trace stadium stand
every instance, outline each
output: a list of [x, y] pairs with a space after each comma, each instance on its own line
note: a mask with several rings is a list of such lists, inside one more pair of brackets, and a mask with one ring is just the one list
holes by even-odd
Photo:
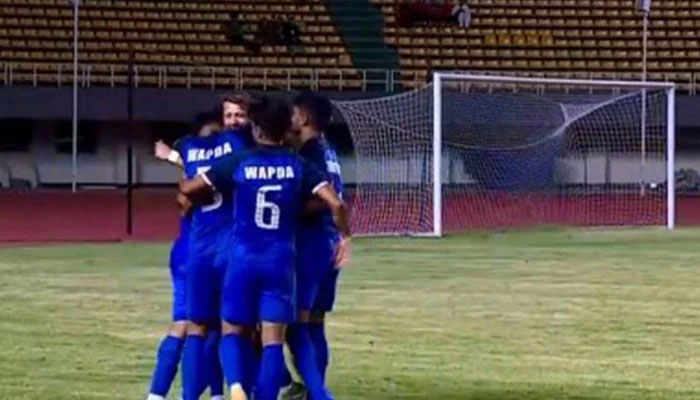
[[[519, 75], [575, 78], [640, 79], [642, 51], [642, 17], [634, 10], [633, 1], [611, 0], [468, 0], [472, 15], [471, 27], [465, 29], [457, 26], [403, 26], [399, 24], [400, 8], [405, 3], [392, 0], [371, 0], [384, 11], [386, 22], [385, 35], [388, 43], [396, 45], [399, 49], [403, 83], [416, 85], [424, 83], [430, 69], [506, 72]], [[700, 71], [700, 12], [700, 0], [670, 0], [654, 3], [650, 19], [649, 40], [649, 80], [676, 81], [682, 89], [694, 91], [695, 81], [694, 72]]]
[[[304, 88], [358, 89], [361, 84], [358, 71], [353, 68], [349, 54], [322, 1], [270, 0], [252, 0], [232, 2], [202, 1], [191, 2], [167, 1], [82, 0], [80, 14], [80, 61], [84, 66], [80, 71], [82, 85], [118, 85], [126, 83], [126, 72], [132, 48], [137, 72], [137, 86], [216, 86], [246, 88]], [[4, 61], [3, 76], [5, 83], [52, 84], [68, 84], [72, 82], [72, 63], [73, 11], [69, 2], [64, 0], [0, 0], [3, 16], [0, 20], [0, 61]], [[226, 34], [226, 27], [232, 16], [239, 16], [253, 32], [264, 21], [276, 20], [288, 14], [301, 28], [301, 49], [297, 51], [285, 46], [263, 44], [256, 53], [239, 44], [233, 44]], [[248, 33], [245, 39], [254, 40], [253, 35]]]
[[[367, 89], [367, 76], [357, 68], [377, 68], [377, 64], [363, 67], [359, 53], [382, 47], [357, 34], [369, 29], [356, 21], [363, 8], [356, 4], [347, 23], [338, 18], [349, 6], [330, 5], [339, 9], [334, 13], [323, 0], [250, 0], [219, 2], [211, 0], [191, 2], [169, 1], [83, 0], [80, 16], [81, 84], [86, 85], [125, 85], [129, 51], [133, 47], [138, 86], [179, 87], [294, 88], [349, 90]], [[401, 6], [411, 3], [392, 0], [370, 0], [384, 15], [384, 40], [389, 48], [398, 47], [399, 72], [391, 71], [391, 87], [414, 87], [424, 84], [433, 69], [506, 73], [530, 76], [640, 80], [641, 60], [641, 18], [629, 0], [469, 0], [473, 21], [468, 29], [451, 24], [408, 26], [400, 24]], [[5, 84], [62, 85], [72, 83], [72, 10], [68, 0], [0, 0], [3, 16], [0, 20], [0, 72]], [[675, 81], [684, 90], [695, 93], [700, 64], [700, 0], [668, 0], [655, 3], [651, 14], [648, 63], [649, 79]], [[286, 14], [301, 26], [302, 51], [298, 52], [286, 46], [262, 45], [259, 52], [252, 52], [241, 44], [234, 44], [227, 36], [225, 27], [234, 14], [252, 29]], [[378, 23], [368, 17], [367, 27]], [[389, 62], [387, 69], [393, 70], [398, 66]], [[361, 42], [353, 47], [351, 38]], [[370, 62], [379, 58], [364, 56]]]

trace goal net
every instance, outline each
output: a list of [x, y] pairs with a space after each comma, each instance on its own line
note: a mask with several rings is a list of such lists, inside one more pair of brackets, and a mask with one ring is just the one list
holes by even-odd
[[496, 229], [554, 225], [593, 226], [673, 225], [674, 215], [673, 160], [675, 122], [673, 113], [675, 93], [672, 84], [658, 83], [560, 80], [435, 73], [433, 82], [420, 89], [393, 96], [366, 100], [335, 102], [353, 137], [356, 157], [356, 187], [351, 198], [355, 233], [378, 235], [433, 235], [473, 229]]

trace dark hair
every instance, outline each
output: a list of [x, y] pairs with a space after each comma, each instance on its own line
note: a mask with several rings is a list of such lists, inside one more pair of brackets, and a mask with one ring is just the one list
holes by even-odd
[[201, 112], [195, 115], [192, 127], [195, 134], [199, 134], [199, 132], [202, 128], [204, 126], [211, 123], [215, 123], [220, 124], [221, 122], [221, 114], [215, 110], [209, 111]]
[[313, 125], [320, 130], [325, 130], [330, 122], [333, 110], [332, 105], [328, 98], [311, 92], [305, 92], [298, 95], [295, 99], [293, 105], [304, 110], [309, 116]]
[[281, 100], [269, 97], [263, 97], [258, 101], [252, 103], [249, 110], [250, 117], [254, 124], [260, 128], [266, 138], [275, 141], [281, 141], [284, 137], [290, 126], [291, 114], [287, 103]]

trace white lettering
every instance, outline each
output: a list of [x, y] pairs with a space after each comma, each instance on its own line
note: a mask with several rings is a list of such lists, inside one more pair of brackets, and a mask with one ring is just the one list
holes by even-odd
[[268, 180], [275, 179], [279, 180], [286, 179], [293, 179], [295, 176], [293, 168], [290, 166], [245, 166], [244, 171], [245, 179], [263, 179]]
[[248, 179], [257, 179], [257, 167], [245, 167], [244, 172], [245, 170], [245, 178]]
[[219, 158], [228, 154], [234, 153], [230, 143], [224, 143], [223, 145], [219, 145], [214, 148], [204, 149], [189, 149], [187, 153], [187, 161], [190, 162], [204, 161], [209, 160], [213, 158]]
[[197, 150], [195, 149], [189, 149], [188, 152], [187, 158], [188, 162], [191, 162], [196, 161], [197, 155]]
[[337, 161], [329, 160], [326, 163], [327, 167], [327, 171], [331, 173], [339, 174], [341, 173], [341, 169], [339, 164]]

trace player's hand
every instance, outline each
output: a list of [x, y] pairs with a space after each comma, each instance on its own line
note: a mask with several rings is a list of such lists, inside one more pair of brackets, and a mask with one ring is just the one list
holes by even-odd
[[160, 140], [155, 143], [154, 148], [154, 153], [155, 157], [161, 160], [167, 161], [172, 150], [170, 147], [161, 140]]
[[336, 247], [335, 264], [337, 269], [342, 269], [346, 267], [349, 263], [351, 256], [351, 242], [350, 238], [343, 237], [340, 241]]
[[191, 210], [193, 206], [192, 202], [184, 195], [182, 193], [178, 193], [178, 194], [176, 199], [182, 216], [188, 215]]

